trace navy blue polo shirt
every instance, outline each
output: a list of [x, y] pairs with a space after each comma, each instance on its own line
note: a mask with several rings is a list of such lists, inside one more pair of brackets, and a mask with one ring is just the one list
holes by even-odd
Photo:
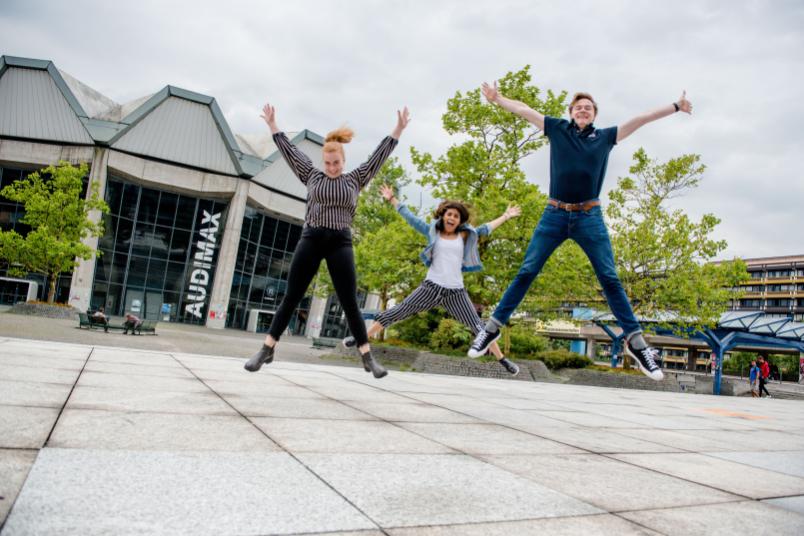
[[607, 166], [609, 153], [616, 143], [617, 126], [598, 130], [592, 124], [580, 131], [574, 123], [567, 120], [545, 116], [545, 126], [544, 131], [550, 142], [550, 197], [568, 203], [576, 203], [599, 198]]

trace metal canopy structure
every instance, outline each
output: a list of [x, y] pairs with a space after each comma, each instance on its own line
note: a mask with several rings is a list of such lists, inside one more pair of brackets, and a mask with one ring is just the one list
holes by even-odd
[[[804, 354], [804, 323], [794, 322], [790, 317], [767, 316], [762, 311], [730, 311], [721, 316], [715, 328], [691, 331], [685, 334], [685, 338], [704, 341], [716, 356], [716, 367], [712, 394], [719, 395], [721, 391], [722, 369], [723, 356], [728, 351], [739, 346], [749, 345], [755, 347], [795, 349]], [[616, 334], [609, 325], [617, 320], [610, 312], [597, 315], [584, 315], [586, 320], [590, 320], [603, 329], [612, 340], [612, 355], [619, 355], [623, 346], [623, 334]], [[640, 323], [673, 323], [671, 318], [664, 314], [662, 319], [639, 318]], [[662, 335], [680, 336], [670, 329], [660, 329], [655, 332]]]

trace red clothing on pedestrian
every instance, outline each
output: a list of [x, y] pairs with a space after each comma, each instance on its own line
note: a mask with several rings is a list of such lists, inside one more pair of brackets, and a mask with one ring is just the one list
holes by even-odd
[[761, 365], [761, 373], [763, 378], [766, 379], [770, 376], [770, 369], [769, 365], [767, 361], [764, 361]]

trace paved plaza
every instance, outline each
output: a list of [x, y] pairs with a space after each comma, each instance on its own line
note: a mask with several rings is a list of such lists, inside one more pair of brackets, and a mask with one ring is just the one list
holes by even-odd
[[243, 358], [64, 342], [49, 342], [0, 336], [0, 515], [2, 536], [54, 534], [229, 534], [434, 535], [747, 534], [799, 535], [804, 533], [804, 404], [800, 401], [706, 396], [395, 372], [378, 382], [360, 368], [280, 360], [251, 375], [243, 370]]

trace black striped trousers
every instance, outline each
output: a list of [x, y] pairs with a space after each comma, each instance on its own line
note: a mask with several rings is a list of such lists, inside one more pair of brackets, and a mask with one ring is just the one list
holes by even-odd
[[440, 306], [444, 307], [450, 315], [468, 327], [474, 336], [483, 328], [483, 324], [474, 307], [465, 288], [448, 289], [440, 286], [428, 280], [426, 280], [400, 303], [378, 315], [375, 319], [385, 328], [395, 323], [421, 312]]

